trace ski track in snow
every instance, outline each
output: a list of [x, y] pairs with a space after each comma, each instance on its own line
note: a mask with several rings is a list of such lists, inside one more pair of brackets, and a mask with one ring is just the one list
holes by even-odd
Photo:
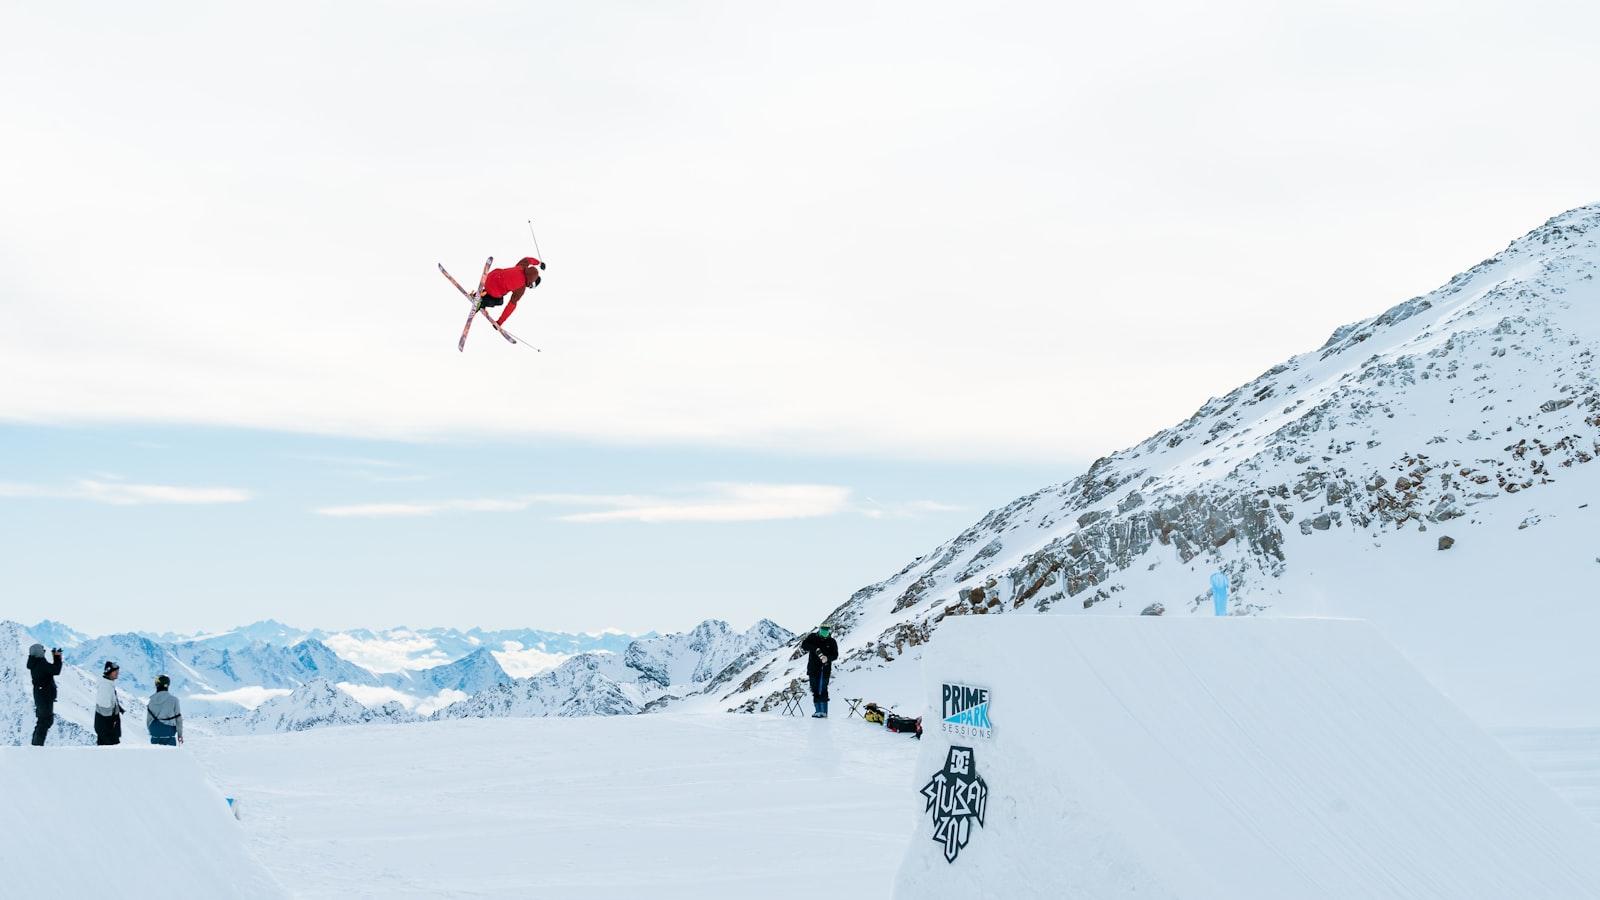
[[291, 892], [300, 897], [582, 897], [586, 898], [743, 896], [812, 898], [820, 888], [812, 873], [826, 870], [829, 896], [886, 896], [919, 811], [912, 782], [918, 743], [850, 718], [668, 714], [633, 717], [464, 720], [326, 729], [304, 733], [221, 738], [189, 745], [223, 793], [238, 797], [251, 850]]
[[1527, 727], [1494, 729], [1493, 733], [1510, 752], [1558, 793], [1582, 811], [1593, 821], [1600, 825], [1600, 727], [1586, 728], [1542, 728]]

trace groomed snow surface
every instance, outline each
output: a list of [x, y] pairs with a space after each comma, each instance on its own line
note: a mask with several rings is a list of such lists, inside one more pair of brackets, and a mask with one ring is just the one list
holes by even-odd
[[[924, 672], [932, 707], [922, 743], [844, 716], [849, 687], [836, 688], [832, 720], [696, 712], [589, 718], [477, 719], [341, 727], [287, 734], [192, 738], [186, 748], [5, 748], [0, 753], [0, 896], [387, 897], [714, 898], [917, 897], [1275, 897], [1600, 898], [1600, 831], [1577, 808], [1600, 820], [1600, 729], [1520, 729], [1490, 737], [1469, 722], [1365, 624], [1327, 620], [972, 617], [941, 628]], [[946, 679], [991, 688], [993, 738], [964, 738], [989, 789], [986, 821], [948, 863], [919, 793], [954, 743], [938, 731], [939, 687]], [[242, 819], [228, 817], [223, 794], [239, 798]]]
[[223, 738], [189, 744], [214, 780], [242, 799], [243, 826], [259, 859], [298, 897], [697, 898], [806, 898], [886, 895], [915, 819], [910, 778], [918, 742], [850, 718], [815, 719], [716, 714], [664, 715], [605, 718], [484, 719], [333, 728], [301, 733]]
[[[946, 622], [923, 662], [928, 703], [941, 712], [946, 683], [988, 689], [990, 734], [957, 736], [931, 729], [916, 768], [928, 779], [944, 767], [961, 793], [944, 793], [908, 847], [894, 896], [906, 898], [1005, 896], [1187, 898], [1575, 898], [1600, 897], [1600, 831], [1424, 680], [1367, 622], [1325, 619], [988, 616]], [[958, 822], [965, 845], [936, 842], [934, 826], [940, 819]], [[984, 812], [981, 824], [963, 811]], [[966, 787], [974, 771], [982, 786]]]
[[0, 897], [237, 898], [275, 898], [287, 895], [248, 850], [242, 825], [229, 814], [227, 802], [187, 753], [165, 748], [124, 746], [113, 749], [88, 747], [0, 747]]

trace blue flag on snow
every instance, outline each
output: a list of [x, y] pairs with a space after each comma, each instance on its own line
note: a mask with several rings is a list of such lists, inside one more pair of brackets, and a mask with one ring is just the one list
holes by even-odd
[[1210, 584], [1214, 602], [1215, 616], [1225, 616], [1227, 612], [1227, 602], [1230, 585], [1228, 575], [1224, 572], [1219, 570], [1211, 575]]

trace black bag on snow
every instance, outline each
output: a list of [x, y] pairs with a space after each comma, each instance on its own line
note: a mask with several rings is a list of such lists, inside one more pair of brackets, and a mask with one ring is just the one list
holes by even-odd
[[921, 717], [913, 718], [893, 714], [889, 714], [884, 723], [888, 731], [900, 733], [914, 733], [920, 741], [922, 733]]

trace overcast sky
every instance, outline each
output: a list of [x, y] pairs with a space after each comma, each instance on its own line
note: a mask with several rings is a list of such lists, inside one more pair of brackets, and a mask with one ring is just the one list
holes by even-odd
[[[1537, 2], [1042, 4], [465, 3], [7, 4], [0, 8], [0, 422], [0, 529], [142, 536], [151, 552], [123, 555], [116, 581], [89, 580], [47, 541], [0, 567], [0, 615], [75, 617], [82, 628], [134, 627], [155, 613], [108, 610], [102, 590], [164, 603], [154, 630], [219, 625], [280, 611], [307, 584], [300, 624], [507, 624], [678, 628], [712, 613], [800, 626], [1001, 503], [1136, 441], [1350, 322], [1437, 286], [1553, 214], [1600, 199], [1595, 3]], [[501, 546], [501, 570], [584, 597], [580, 608], [487, 588], [440, 605], [441, 566], [417, 550], [535, 526], [586, 560], [618, 559], [601, 583]], [[509, 325], [543, 352], [510, 347], [482, 329], [455, 352], [465, 306], [434, 265], [472, 280], [489, 254], [506, 263], [528, 254], [531, 216], [550, 269]], [[261, 572], [248, 602], [154, 557], [167, 535], [218, 565], [260, 569], [278, 538], [304, 539], [307, 522], [335, 523], [315, 561], [290, 555]], [[402, 481], [310, 477], [305, 459], [353, 456], [404, 469]], [[681, 568], [665, 581], [624, 561], [666, 547]], [[735, 529], [761, 552], [719, 552], [716, 528]], [[553, 471], [585, 470], [581, 491], [557, 490]], [[810, 572], [801, 585], [771, 575], [783, 566]]]

